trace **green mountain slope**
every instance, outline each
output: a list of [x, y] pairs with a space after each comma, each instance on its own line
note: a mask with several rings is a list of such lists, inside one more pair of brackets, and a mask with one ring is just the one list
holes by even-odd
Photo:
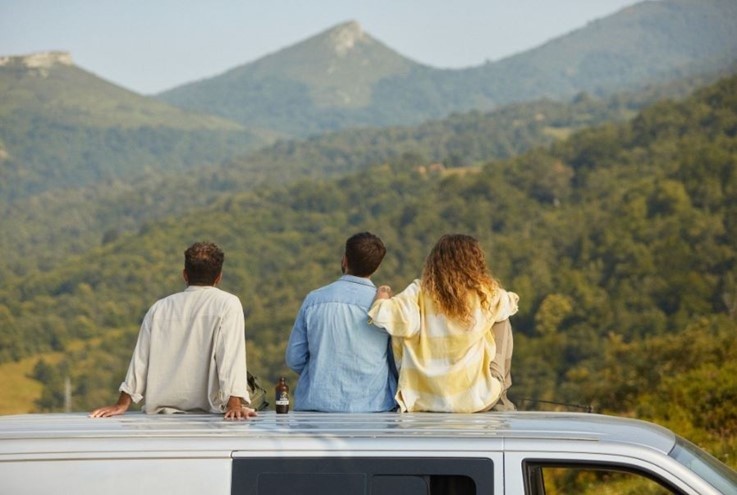
[[[535, 49], [477, 69], [479, 77], [496, 90], [488, 96], [499, 95], [517, 100], [532, 92], [540, 91], [547, 95], [569, 96], [583, 89], [593, 93], [610, 93], [625, 88], [638, 88], [650, 83], [667, 81], [690, 74], [714, 70], [737, 60], [737, 3], [730, 0], [666, 0], [643, 2], [624, 9], [614, 15], [592, 22], [583, 28], [551, 41]], [[513, 81], [514, 85], [504, 84]]]
[[223, 288], [239, 295], [245, 307], [249, 369], [268, 383], [283, 374], [293, 384], [297, 378], [283, 366], [286, 341], [302, 297], [310, 290], [339, 276], [340, 247], [348, 233], [369, 229], [384, 238], [389, 254], [373, 280], [400, 290], [417, 276], [424, 256], [439, 234], [451, 231], [470, 232], [483, 242], [492, 269], [505, 287], [520, 293], [520, 312], [512, 318], [515, 331], [514, 384], [509, 394], [522, 409], [545, 408], [548, 403], [591, 404], [600, 412], [639, 417], [661, 423], [694, 440], [734, 467], [737, 450], [737, 420], [733, 406], [737, 382], [737, 349], [733, 344], [737, 323], [737, 78], [732, 76], [680, 102], [662, 101], [644, 110], [631, 121], [582, 130], [548, 148], [537, 148], [520, 156], [472, 168], [442, 168], [408, 154], [339, 178], [225, 193], [206, 207], [149, 224], [138, 233], [124, 234], [48, 270], [34, 270], [0, 286], [0, 359], [5, 361], [52, 348], [65, 354], [60, 362], [39, 360], [31, 375], [44, 385], [42, 397], [31, 407], [51, 411], [63, 409], [66, 376], [71, 380], [73, 409], [82, 411], [114, 400], [134, 344], [140, 318], [154, 299], [183, 288], [180, 276], [182, 248], [196, 239], [212, 239], [227, 251]]
[[[302, 141], [282, 141], [226, 163], [200, 167], [184, 172], [152, 173], [132, 178], [112, 180], [85, 187], [50, 191], [0, 206], [4, 221], [0, 226], [0, 249], [7, 254], [0, 262], [0, 277], [18, 276], [38, 268], [49, 269], [73, 253], [81, 253], [92, 247], [108, 243], [125, 232], [137, 232], [158, 219], [173, 215], [181, 215], [216, 201], [225, 193], [250, 190], [273, 184], [352, 173], [374, 165], [404, 159], [426, 164], [437, 163], [452, 168], [478, 165], [486, 161], [509, 157], [566, 136], [576, 129], [613, 120], [624, 120], [633, 116], [638, 108], [655, 97], [651, 95], [622, 95], [613, 100], [597, 100], [581, 95], [574, 103], [544, 101], [513, 105], [486, 113], [457, 114], [443, 120], [428, 122], [416, 127], [398, 127], [341, 131]], [[692, 87], [692, 83], [686, 83], [681, 93]]]
[[419, 65], [399, 55], [365, 33], [357, 22], [349, 22], [335, 27], [295, 45], [215, 77], [176, 88], [158, 95], [161, 100], [186, 108], [223, 116], [242, 123], [281, 131], [289, 135], [304, 136], [326, 130], [333, 130], [361, 123], [353, 115], [372, 105], [373, 88], [379, 81], [389, 78], [406, 76], [419, 69]]
[[245, 152], [264, 142], [262, 138], [238, 124], [220, 118], [186, 112], [153, 99], [140, 96], [109, 83], [75, 66], [67, 53], [55, 52], [19, 57], [3, 57], [0, 61], [0, 145], [4, 151], [2, 155], [2, 181], [0, 185], [0, 198], [7, 200], [53, 188], [86, 184], [99, 180], [134, 175], [147, 170], [181, 169]]
[[[402, 158], [341, 178], [224, 194], [218, 201], [195, 212], [166, 219], [67, 260], [63, 267], [30, 273], [21, 280], [0, 289], [0, 357], [5, 360], [52, 348], [63, 349], [68, 341], [103, 336], [111, 329], [127, 329], [120, 340], [91, 345], [62, 364], [58, 376], [71, 373], [75, 381], [78, 407], [90, 407], [88, 392], [102, 388], [114, 396], [140, 317], [152, 300], [180, 288], [181, 248], [196, 239], [210, 238], [222, 244], [228, 256], [223, 287], [239, 295], [245, 304], [251, 370], [270, 380], [284, 371], [282, 359], [286, 338], [302, 298], [309, 290], [338, 276], [341, 241], [351, 232], [371, 229], [386, 241], [390, 253], [375, 279], [401, 288], [416, 276], [429, 247], [442, 232], [461, 231], [476, 235], [488, 251], [491, 267], [506, 287], [521, 294], [520, 313], [515, 318], [519, 367], [516, 381], [520, 395], [548, 399], [553, 391], [565, 400], [605, 401], [603, 374], [610, 373], [617, 350], [644, 338], [670, 339], [693, 327], [705, 335], [735, 329], [737, 286], [737, 79], [730, 77], [682, 102], [661, 102], [645, 110], [631, 122], [581, 131], [547, 149], [536, 149], [522, 156], [472, 169], [445, 170]], [[622, 407], [634, 407], [639, 390], [609, 382], [622, 396]], [[544, 349], [551, 350], [550, 359], [538, 359]], [[47, 407], [59, 407], [51, 395]]]
[[162, 100], [181, 107], [223, 116], [249, 126], [265, 127], [294, 136], [304, 136], [347, 127], [413, 124], [461, 111], [486, 110], [513, 102], [549, 98], [567, 99], [582, 91], [594, 94], [610, 94], [701, 73], [719, 71], [733, 63], [737, 57], [737, 4], [730, 0], [664, 0], [642, 2], [527, 52], [476, 68], [457, 70], [440, 70], [410, 62], [372, 38], [353, 22], [334, 27], [307, 40], [213, 78], [188, 84], [157, 95]]

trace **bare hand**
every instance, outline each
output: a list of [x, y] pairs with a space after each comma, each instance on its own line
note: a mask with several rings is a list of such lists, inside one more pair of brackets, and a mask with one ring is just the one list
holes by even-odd
[[390, 286], [387, 285], [383, 285], [378, 287], [376, 295], [376, 299], [388, 299], [392, 297], [392, 290]]
[[118, 404], [103, 407], [93, 410], [88, 416], [92, 418], [97, 418], [110, 417], [123, 414], [127, 411], [128, 407], [126, 405]]
[[226, 406], [226, 411], [224, 417], [227, 420], [244, 420], [258, 415], [254, 409], [247, 407], [239, 396], [230, 396]]
[[129, 407], [132, 401], [131, 396], [124, 392], [121, 392], [118, 400], [116, 404], [95, 409], [89, 415], [89, 417], [94, 418], [110, 417], [124, 414]]
[[246, 420], [251, 417], [255, 417], [259, 415], [255, 410], [246, 406], [240, 406], [236, 408], [230, 408], [225, 412], [224, 419], [229, 420]]

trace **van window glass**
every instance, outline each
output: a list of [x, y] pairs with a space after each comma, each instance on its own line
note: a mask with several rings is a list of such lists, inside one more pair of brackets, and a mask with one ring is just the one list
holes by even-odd
[[699, 475], [720, 491], [724, 493], [737, 493], [737, 473], [717, 459], [687, 440], [681, 437], [677, 437], [676, 444], [669, 455], [685, 466]]
[[667, 482], [650, 473], [637, 470], [630, 467], [603, 463], [547, 463], [525, 462], [525, 475], [526, 495], [548, 495], [559, 494], [600, 495], [604, 493], [615, 493], [625, 495], [682, 495], [681, 491], [670, 486]]
[[378, 495], [493, 495], [493, 462], [487, 458], [325, 458], [239, 458], [233, 460], [232, 491], [233, 495], [294, 495], [305, 494], [336, 495], [355, 494]]

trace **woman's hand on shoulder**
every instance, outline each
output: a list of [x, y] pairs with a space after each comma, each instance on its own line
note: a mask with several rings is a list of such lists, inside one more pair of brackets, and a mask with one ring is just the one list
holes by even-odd
[[382, 299], [388, 299], [392, 297], [392, 290], [390, 286], [386, 285], [382, 285], [378, 287], [375, 299], [377, 300]]

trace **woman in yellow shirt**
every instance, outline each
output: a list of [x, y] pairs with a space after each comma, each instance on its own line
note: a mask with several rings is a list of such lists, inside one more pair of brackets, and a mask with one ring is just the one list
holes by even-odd
[[[490, 410], [501, 400], [514, 407], [506, 399], [506, 390], [510, 384], [508, 369], [512, 350], [511, 328], [507, 319], [517, 312], [518, 295], [505, 291], [489, 273], [483, 251], [475, 237], [459, 234], [448, 234], [440, 238], [425, 261], [421, 279], [413, 281], [404, 291], [392, 297], [391, 287], [379, 286], [376, 298], [369, 312], [371, 323], [387, 331], [392, 337], [395, 359], [400, 373], [396, 399], [402, 411], [473, 412]], [[494, 333], [505, 344], [497, 347]]]

